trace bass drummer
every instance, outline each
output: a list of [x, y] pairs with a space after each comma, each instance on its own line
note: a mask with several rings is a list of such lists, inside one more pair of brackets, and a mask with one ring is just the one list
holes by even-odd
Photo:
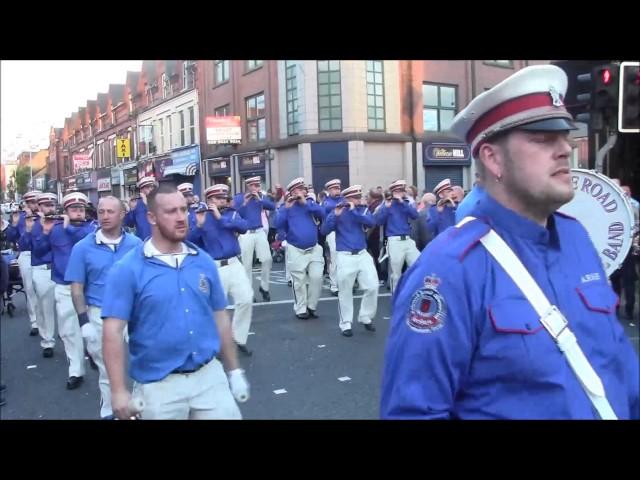
[[477, 97], [452, 121], [451, 130], [469, 143], [486, 193], [461, 223], [444, 231], [428, 245], [416, 263], [404, 275], [394, 295], [382, 386], [381, 413], [382, 418], [423, 419], [623, 419], [640, 418], [639, 358], [615, 316], [616, 296], [609, 285], [601, 261], [583, 225], [556, 210], [573, 199], [574, 193], [570, 171], [569, 130], [576, 128], [563, 103], [568, 81], [563, 70], [551, 64], [526, 67]]

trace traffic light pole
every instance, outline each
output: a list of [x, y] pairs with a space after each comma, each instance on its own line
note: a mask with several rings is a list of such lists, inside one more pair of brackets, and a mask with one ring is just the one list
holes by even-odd
[[604, 173], [603, 170], [604, 159], [607, 154], [615, 145], [618, 137], [616, 133], [615, 133], [610, 136], [605, 144], [597, 151], [596, 158], [595, 168], [598, 173]]

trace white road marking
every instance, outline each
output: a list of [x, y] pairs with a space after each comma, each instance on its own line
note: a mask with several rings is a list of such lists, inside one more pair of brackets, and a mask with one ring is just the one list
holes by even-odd
[[[295, 300], [292, 299], [288, 300], [284, 300], [265, 302], [259, 302], [253, 303], [253, 306], [263, 306], [283, 304], [293, 304]], [[319, 301], [337, 301], [339, 297], [335, 297], [324, 297], [319, 299]], [[377, 296], [380, 297], [390, 297], [392, 293], [382, 293]], [[362, 295], [353, 296], [354, 299], [364, 298]]]
[[284, 389], [279, 389], [277, 390], [273, 390], [274, 394], [278, 395], [287, 393], [288, 392]]
[[30, 365], [25, 368], [29, 369], [37, 368], [37, 365]]
[[352, 380], [351, 379], [351, 378], [347, 376], [343, 376], [345, 377], [340, 377], [337, 379], [341, 382], [344, 382]]
[[248, 335], [255, 335], [255, 332], [248, 332]]
[[319, 345], [316, 347], [320, 348], [324, 348], [327, 346], [325, 345]]

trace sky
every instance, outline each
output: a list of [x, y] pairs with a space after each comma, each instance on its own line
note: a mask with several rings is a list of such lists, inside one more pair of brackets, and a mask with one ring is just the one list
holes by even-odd
[[62, 128], [66, 117], [86, 104], [87, 100], [97, 99], [97, 93], [107, 93], [109, 83], [125, 83], [127, 70], [140, 71], [143, 61], [88, 60], [62, 61], [58, 60], [34, 61], [3, 61], [0, 64], [1, 113], [0, 117], [2, 161], [13, 159], [22, 151], [28, 151], [29, 147], [48, 148], [48, 134], [51, 127]]

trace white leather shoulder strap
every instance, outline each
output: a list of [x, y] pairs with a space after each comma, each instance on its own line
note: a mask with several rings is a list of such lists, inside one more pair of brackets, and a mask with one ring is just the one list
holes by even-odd
[[[513, 251], [493, 229], [479, 240], [519, 288], [540, 317], [540, 321], [562, 351], [588, 397], [602, 419], [613, 420], [617, 418], [607, 399], [601, 379], [592, 367], [580, 347], [575, 336], [569, 327], [568, 322], [556, 306], [551, 305], [548, 299]], [[470, 221], [475, 220], [475, 217], [466, 217], [456, 226], [459, 227]]]

